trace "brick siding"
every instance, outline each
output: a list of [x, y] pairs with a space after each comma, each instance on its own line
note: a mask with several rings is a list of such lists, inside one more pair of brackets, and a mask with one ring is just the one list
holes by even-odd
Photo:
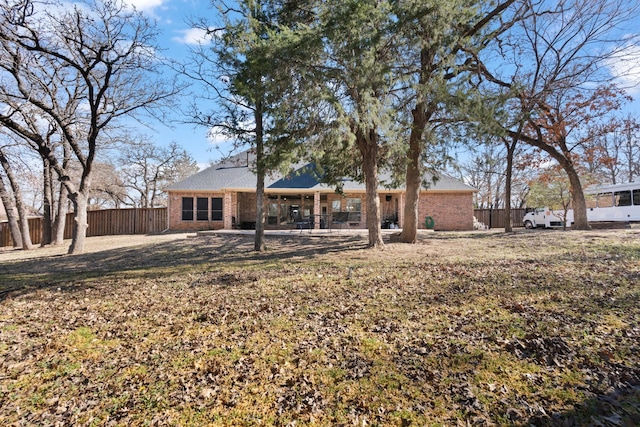
[[[224, 217], [227, 211], [227, 207], [225, 203], [224, 193], [184, 193], [169, 193], [168, 201], [169, 205], [168, 213], [169, 217], [169, 229], [176, 231], [188, 231], [214, 229], [221, 229], [225, 228], [225, 224]], [[211, 211], [211, 197], [223, 197], [223, 221], [210, 221]], [[194, 219], [190, 221], [182, 221], [182, 198], [189, 197], [194, 199]], [[205, 221], [197, 220], [195, 211], [197, 207], [196, 202], [197, 198], [208, 198], [208, 212], [209, 220]]]
[[[183, 192], [177, 193], [170, 192], [169, 197], [169, 229], [179, 231], [231, 228], [239, 225], [243, 222], [254, 222], [256, 217], [256, 194], [247, 192], [239, 193], [205, 192], [191, 193]], [[432, 193], [423, 191], [420, 195], [419, 206], [418, 228], [425, 228], [425, 216], [433, 217], [435, 230], [441, 230], [460, 231], [473, 229], [473, 214], [472, 193]], [[196, 206], [196, 198], [201, 197], [209, 199], [209, 216], [210, 214], [210, 198], [215, 197], [223, 197], [223, 221], [199, 221], [195, 219], [195, 210], [193, 221], [182, 221], [182, 201], [183, 197], [194, 197], [194, 210]], [[380, 192], [381, 201], [381, 220], [396, 213], [396, 202], [400, 226], [403, 219], [403, 204], [405, 199], [403, 194]], [[328, 214], [332, 215], [332, 201], [341, 200], [340, 210], [346, 210], [346, 198], [361, 198], [361, 220], [359, 224], [355, 223], [351, 226], [366, 228], [366, 199], [363, 193], [346, 194], [345, 197], [332, 193], [327, 196]], [[386, 194], [391, 194], [391, 200], [386, 200]], [[317, 201], [314, 210], [319, 210]], [[265, 209], [269, 200], [265, 198]]]
[[437, 193], [421, 192], [420, 196], [418, 209], [419, 215], [418, 220], [419, 228], [426, 228], [425, 223], [425, 218], [430, 215], [434, 221], [434, 230], [458, 231], [473, 230], [473, 214], [472, 193]]
[[[238, 223], [247, 222], [255, 222], [257, 214], [257, 197], [255, 193], [237, 193], [238, 205], [241, 209], [237, 211], [238, 219]], [[267, 200], [265, 197], [265, 202]]]

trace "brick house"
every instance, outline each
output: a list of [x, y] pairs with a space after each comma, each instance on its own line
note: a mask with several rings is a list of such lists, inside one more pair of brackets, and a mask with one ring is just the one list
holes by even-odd
[[[252, 155], [244, 152], [210, 167], [166, 188], [168, 195], [168, 222], [170, 230], [199, 230], [210, 229], [255, 228], [256, 213], [256, 178], [251, 169]], [[350, 228], [366, 228], [366, 197], [364, 184], [347, 179], [343, 181], [343, 194], [336, 193], [334, 188], [319, 182], [310, 170], [311, 164], [300, 164], [289, 175], [273, 174], [265, 177], [265, 209], [267, 216], [266, 229], [315, 228], [334, 228], [346, 226]], [[472, 196], [476, 189], [442, 174], [438, 181], [426, 190], [421, 190], [419, 205], [419, 228], [426, 228], [426, 216], [432, 217], [434, 230], [473, 230], [473, 211]], [[379, 190], [382, 228], [402, 228], [405, 194], [404, 187], [390, 189], [382, 186], [388, 177], [380, 175], [381, 186]]]

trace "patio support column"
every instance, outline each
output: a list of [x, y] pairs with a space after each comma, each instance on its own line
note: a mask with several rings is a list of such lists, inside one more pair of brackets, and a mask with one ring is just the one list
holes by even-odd
[[276, 225], [279, 227], [281, 224], [282, 201], [282, 197], [279, 193], [277, 196], [277, 208], [276, 221]]
[[314, 195], [314, 206], [313, 211], [315, 216], [314, 217], [314, 229], [319, 229], [320, 227], [320, 222], [321, 218], [319, 215], [321, 214], [320, 207], [320, 192], [315, 190]]
[[233, 229], [232, 218], [233, 216], [232, 195], [230, 192], [225, 192], [223, 202], [223, 229]]
[[398, 221], [398, 226], [401, 228], [405, 227], [404, 226], [404, 209], [406, 196], [404, 192], [399, 195]]

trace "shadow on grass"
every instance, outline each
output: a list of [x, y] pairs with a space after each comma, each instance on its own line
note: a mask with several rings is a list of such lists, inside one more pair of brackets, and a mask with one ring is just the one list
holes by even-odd
[[[618, 384], [607, 393], [588, 393], [589, 397], [577, 403], [574, 410], [550, 414], [543, 412], [539, 407], [530, 411], [538, 413], [523, 422], [519, 422], [514, 419], [514, 425], [522, 427], [589, 426], [608, 427], [627, 427], [640, 426], [640, 382], [637, 378], [637, 370], [634, 378], [616, 379]], [[513, 418], [519, 418], [518, 414]]]
[[[555, 343], [564, 343], [562, 326], [574, 323], [581, 327], [581, 314], [637, 312], [639, 294], [634, 286], [638, 277], [638, 264], [624, 262], [635, 259], [630, 251], [616, 250], [613, 254], [608, 247], [606, 259], [601, 252], [573, 254], [552, 254], [519, 261], [509, 269], [511, 260], [489, 260], [463, 264], [450, 261], [434, 266], [428, 265], [426, 277], [441, 276], [433, 285], [455, 287], [455, 291], [438, 291], [438, 300], [430, 298], [424, 301], [455, 306], [463, 300], [491, 291], [498, 299], [502, 293], [494, 291], [496, 287], [504, 286], [510, 297], [500, 307], [510, 310], [514, 318], [534, 329], [537, 334], [530, 340], [523, 338], [522, 354], [533, 362], [542, 356], [556, 356]], [[152, 279], [167, 276], [178, 277], [190, 275], [208, 277], [205, 273], [212, 272], [213, 283], [231, 286], [250, 285], [241, 274], [237, 281], [235, 272], [244, 268], [276, 266], [269, 272], [280, 275], [288, 274], [277, 268], [287, 264], [312, 265], [314, 258], [333, 253], [346, 260], [366, 245], [366, 239], [359, 237], [331, 239], [296, 236], [270, 236], [265, 239], [269, 250], [259, 253], [253, 251], [253, 237], [228, 235], [176, 241], [144, 246], [123, 248], [76, 256], [58, 256], [11, 262], [0, 264], [0, 300], [17, 295], [25, 295], [34, 290], [52, 287], [71, 292], [108, 281], [116, 287], [120, 280]], [[532, 426], [621, 426], [640, 425], [640, 370], [634, 356], [622, 363], [588, 364], [586, 360], [575, 362], [589, 378], [580, 384], [584, 395], [571, 411], [552, 413], [539, 405], [547, 404], [539, 395], [540, 389], [531, 397], [531, 407], [525, 400], [528, 396], [515, 398], [511, 403], [515, 408], [505, 407], [510, 425]], [[594, 265], [594, 272], [614, 270], [610, 261], [627, 265], [628, 276], [616, 275], [615, 286], [604, 279], [585, 283], [586, 291], [580, 291], [582, 284], [576, 280], [564, 285], [565, 275], [574, 278], [582, 265]], [[550, 301], [541, 297], [557, 292], [560, 303], [547, 307], [534, 306], [529, 298], [532, 293], [541, 293], [540, 301]], [[378, 290], [380, 278], [376, 270], [371, 278], [363, 273], [361, 285], [365, 290], [370, 283]], [[436, 234], [429, 238], [448, 240], [457, 245], [458, 234]], [[400, 265], [396, 272], [402, 284], [402, 273], [411, 273], [414, 263]], [[501, 272], [503, 262], [507, 276], [497, 284], [495, 272]], [[354, 255], [371, 257], [370, 265], [378, 263], [375, 252]], [[477, 269], [484, 274], [467, 276], [465, 268]], [[566, 353], [559, 353], [561, 363], [573, 353], [567, 346]], [[495, 239], [496, 235], [478, 234], [474, 239]], [[546, 273], [535, 266], [534, 261], [540, 266], [555, 267]], [[249, 274], [261, 274], [261, 268], [257, 268]], [[225, 273], [228, 264], [234, 274]], [[532, 265], [528, 271], [520, 271], [526, 265]], [[568, 313], [563, 312], [562, 307], [572, 307]], [[447, 357], [454, 354], [447, 345]], [[615, 338], [605, 333], [603, 340]], [[635, 334], [637, 329], [629, 329], [628, 334]], [[537, 280], [541, 276], [555, 280]], [[552, 324], [556, 329], [544, 328]], [[630, 355], [637, 346], [631, 346]], [[561, 294], [565, 288], [569, 295]]]
[[188, 274], [221, 267], [226, 264], [241, 263], [247, 264], [299, 258], [307, 259], [329, 253], [363, 249], [367, 244], [360, 236], [352, 236], [337, 240], [327, 240], [322, 238], [277, 236], [265, 236], [267, 250], [262, 252], [253, 251], [254, 243], [253, 236], [223, 236], [181, 240], [149, 245], [121, 248], [77, 255], [61, 255], [12, 261], [0, 264], [0, 302], [10, 295], [15, 296], [35, 290], [54, 286], [69, 290], [78, 286], [88, 286], [100, 279], [118, 279], [151, 278], [180, 273]]

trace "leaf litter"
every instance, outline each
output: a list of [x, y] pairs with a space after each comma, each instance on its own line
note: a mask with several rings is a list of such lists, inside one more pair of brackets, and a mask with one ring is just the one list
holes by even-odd
[[[223, 237], [188, 239], [141, 251], [134, 269], [118, 269], [116, 255], [112, 266], [81, 260], [84, 266], [96, 265], [95, 270], [74, 275], [73, 258], [39, 260], [39, 264], [15, 261], [10, 266], [19, 275], [47, 269], [48, 261], [61, 263], [54, 270], [67, 272], [54, 280], [29, 283], [22, 292], [13, 287], [0, 302], [0, 421], [5, 425], [417, 425], [628, 426], [640, 424], [640, 245], [637, 230], [579, 233], [534, 233], [496, 234], [434, 233], [414, 245], [389, 244], [384, 251], [365, 250], [361, 241], [343, 236], [338, 239], [271, 239], [266, 254], [251, 253], [251, 239], [235, 238], [232, 244]], [[159, 259], [153, 253], [174, 249], [172, 258]]]

